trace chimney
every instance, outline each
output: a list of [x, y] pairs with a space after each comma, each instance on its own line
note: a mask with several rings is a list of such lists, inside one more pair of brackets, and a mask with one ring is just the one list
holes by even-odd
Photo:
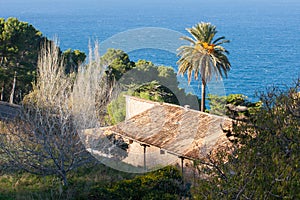
[[186, 110], [190, 109], [190, 105], [184, 105], [185, 110]]

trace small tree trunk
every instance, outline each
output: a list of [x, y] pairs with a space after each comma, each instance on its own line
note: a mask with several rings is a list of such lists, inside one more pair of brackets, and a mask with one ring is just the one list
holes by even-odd
[[4, 85], [5, 85], [3, 81], [1, 88], [1, 92], [0, 99], [2, 102], [4, 98]]
[[13, 104], [14, 96], [16, 81], [16, 76], [17, 72], [15, 70], [14, 76], [12, 89], [10, 97], [10, 101], [8, 101], [12, 104]]
[[202, 86], [201, 91], [202, 89], [201, 94], [201, 110], [199, 111], [205, 112], [205, 100], [206, 90], [205, 92], [206, 88], [206, 85], [204, 81], [202, 81]]
[[62, 175], [63, 186], [68, 187], [68, 184], [67, 175], [65, 172], [63, 176]]

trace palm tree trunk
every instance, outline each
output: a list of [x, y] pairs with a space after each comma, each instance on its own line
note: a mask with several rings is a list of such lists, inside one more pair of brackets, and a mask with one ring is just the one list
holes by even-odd
[[201, 96], [201, 110], [199, 111], [205, 112], [205, 101], [206, 89], [206, 85], [204, 81], [202, 81]]

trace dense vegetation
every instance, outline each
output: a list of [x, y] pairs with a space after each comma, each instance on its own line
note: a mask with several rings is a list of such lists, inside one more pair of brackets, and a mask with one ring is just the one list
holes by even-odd
[[[0, 18], [0, 101], [10, 101], [14, 103], [20, 103], [25, 95], [29, 93], [32, 88], [32, 82], [34, 82], [37, 74], [36, 70], [37, 66], [38, 56], [41, 46], [45, 42], [50, 40], [43, 36], [41, 32], [37, 30], [31, 25], [26, 22], [22, 22], [15, 18], [8, 18], [6, 21], [4, 18]], [[77, 70], [79, 64], [81, 64], [85, 59], [85, 54], [78, 50], [72, 50], [70, 49], [63, 53], [59, 51], [65, 57], [66, 67], [66, 72], [72, 72]]]
[[[0, 18], [1, 29], [0, 48], [0, 84], [2, 84], [1, 99], [8, 101], [12, 91], [15, 71], [18, 76], [14, 91], [22, 90], [21, 94], [15, 94], [14, 102], [20, 102], [23, 96], [29, 93], [23, 101], [27, 119], [17, 122], [18, 126], [1, 122], [0, 127], [0, 199], [178, 199], [182, 198], [207, 199], [300, 199], [300, 193], [300, 159], [300, 80], [297, 80], [294, 86], [285, 90], [270, 88], [267, 92], [260, 95], [260, 102], [248, 102], [245, 96], [237, 94], [222, 97], [209, 95], [210, 107], [209, 113], [227, 115], [237, 120], [234, 125], [234, 131], [228, 133], [232, 140], [234, 150], [225, 163], [223, 162], [226, 152], [220, 152], [212, 165], [194, 163], [202, 177], [195, 178], [195, 182], [190, 191], [189, 180], [184, 181], [179, 171], [174, 167], [168, 167], [142, 175], [123, 173], [104, 166], [91, 157], [79, 141], [76, 130], [94, 127], [95, 120], [102, 119], [102, 125], [114, 124], [124, 120], [125, 113], [123, 93], [155, 101], [172, 103], [182, 105], [189, 104], [193, 108], [198, 109], [198, 99], [195, 95], [185, 94], [184, 90], [179, 88], [176, 75], [171, 67], [156, 66], [149, 61], [142, 60], [133, 63], [123, 50], [109, 49], [103, 57], [96, 56], [86, 64], [83, 63], [86, 55], [78, 50], [68, 50], [63, 53], [55, 43], [43, 37], [41, 33], [27, 23], [21, 22], [14, 18], [10, 18], [6, 21]], [[195, 43], [194, 49], [201, 50], [201, 54], [213, 53], [213, 45], [219, 41], [209, 42]], [[45, 53], [42, 48], [41, 41], [48, 45], [50, 54]], [[89, 165], [85, 165], [84, 161], [88, 161]], [[213, 36], [217, 32], [211, 31]], [[90, 113], [97, 113], [96, 117]]]
[[261, 95], [262, 107], [248, 117], [249, 123], [236, 123], [234, 135], [236, 148], [226, 163], [221, 162], [225, 152], [219, 152], [220, 159], [214, 163], [215, 167], [203, 165], [196, 166], [200, 173], [208, 175], [205, 179], [198, 178], [189, 195], [186, 185], [181, 185], [182, 181], [177, 170], [173, 168], [168, 168], [153, 172], [145, 176], [139, 176], [135, 178], [132, 174], [118, 172], [98, 164], [94, 167], [81, 168], [69, 174], [70, 185], [66, 188], [62, 187], [60, 180], [52, 176], [41, 177], [21, 172], [17, 172], [1, 168], [0, 189], [0, 199], [19, 198], [23, 195], [25, 199], [40, 199], [44, 198], [67, 199], [85, 198], [98, 199], [126, 199], [130, 198], [135, 199], [149, 198], [156, 199], [177, 199], [181, 196], [191, 196], [196, 199], [300, 199], [300, 175], [299, 171], [300, 145], [300, 111], [300, 79], [295, 86], [285, 91], [280, 90], [275, 88]]
[[139, 97], [145, 99], [160, 102], [165, 102], [180, 105], [190, 105], [194, 109], [199, 109], [198, 97], [196, 95], [186, 94], [184, 90], [180, 88], [177, 79], [176, 74], [173, 69], [174, 68], [163, 66], [155, 66], [151, 61], [141, 60], [135, 63], [128, 61], [128, 63], [131, 63], [130, 67], [130, 71], [127, 71], [128, 67], [124, 65], [124, 61], [118, 61], [128, 57], [128, 55], [122, 51], [110, 49], [103, 57], [104, 58], [111, 54], [112, 51], [122, 52], [122, 56], [115, 53], [114, 58], [109, 66], [111, 67], [113, 72], [121, 77], [117, 82], [118, 92], [118, 97], [112, 100], [108, 106], [108, 111], [109, 117], [106, 122], [114, 124], [125, 119], [125, 94]]
[[190, 197], [189, 188], [185, 185], [178, 169], [171, 167], [167, 167], [147, 174], [142, 176], [138, 176], [130, 180], [126, 180], [118, 182], [112, 186], [107, 188], [98, 188], [92, 191], [94, 193], [94, 197], [100, 199], [112, 199], [110, 200], [119, 199], [125, 199], [123, 200], [131, 199], [135, 199], [137, 200], [142, 199], [146, 200], [151, 199], [179, 199], [182, 197]]
[[36, 30], [33, 26], [27, 23], [18, 21], [16, 18], [10, 18], [5, 21], [2, 17], [0, 20], [0, 72], [1, 96], [1, 100], [8, 101], [11, 93], [13, 82], [14, 74], [16, 73], [18, 79], [22, 80], [21, 82], [17, 81], [16, 86], [17, 96], [19, 102], [25, 94], [30, 91], [31, 87], [31, 82], [33, 81], [36, 74], [36, 69], [38, 54], [40, 47], [41, 42], [45, 39], [40, 31]]
[[247, 98], [247, 97], [241, 94], [231, 94], [227, 96], [221, 96], [213, 95], [209, 94], [208, 97], [210, 109], [209, 112], [213, 114], [220, 115], [228, 116], [233, 119], [246, 120], [252, 115], [260, 109], [262, 105], [262, 101], [254, 102], [250, 102]]
[[92, 167], [83, 167], [69, 174], [70, 183], [68, 187], [62, 187], [60, 180], [53, 176], [39, 176], [21, 172], [19, 172], [0, 174], [0, 199], [6, 200], [11, 199], [58, 199], [107, 199], [111, 200], [118, 199], [180, 199], [180, 197], [186, 197], [190, 196], [188, 189], [184, 184], [179, 171], [173, 167], [167, 167], [154, 172], [148, 173], [144, 175], [130, 174], [114, 170], [101, 164], [98, 164]]
[[[299, 170], [300, 156], [300, 80], [299, 79], [294, 86], [284, 91], [277, 88], [271, 88], [268, 92], [261, 94], [260, 98], [262, 103], [262, 107], [254, 113], [250, 115], [248, 123], [237, 123], [234, 132], [236, 139], [236, 148], [226, 163], [218, 163], [219, 172], [214, 169], [208, 169], [211, 178], [204, 180], [199, 180], [199, 187], [196, 188], [195, 192], [200, 199], [206, 198], [215, 199], [300, 199], [300, 172]], [[217, 174], [221, 171], [223, 176]], [[224, 155], [220, 152], [220, 158]]]

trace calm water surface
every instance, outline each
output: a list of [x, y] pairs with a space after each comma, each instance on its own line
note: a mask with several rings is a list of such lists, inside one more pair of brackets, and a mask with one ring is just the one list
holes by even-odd
[[[45, 35], [51, 38], [55, 35], [59, 37], [60, 45], [63, 50], [70, 48], [88, 52], [88, 39], [103, 41], [118, 33], [131, 29], [146, 27], [161, 27], [181, 32], [183, 36], [188, 33], [184, 29], [202, 21], [209, 22], [215, 25], [219, 31], [217, 36], [224, 36], [232, 42], [224, 46], [230, 51], [229, 59], [232, 65], [232, 69], [229, 74], [228, 79], [224, 80], [225, 93], [242, 93], [246, 95], [252, 100], [256, 99], [254, 95], [256, 91], [262, 91], [268, 86], [275, 85], [282, 87], [289, 84], [298, 77], [300, 77], [300, 1], [294, 0], [270, 0], [222, 1], [213, 0], [208, 2], [200, 0], [165, 0], [161, 1], [131, 0], [124, 1], [112, 0], [88, 0], [84, 1], [74, 0], [49, 1], [37, 0], [0, 0], [0, 16], [5, 18], [13, 16], [32, 24]], [[171, 66], [177, 69], [176, 63], [177, 59], [176, 55], [169, 52], [152, 49], [146, 49], [132, 52], [128, 52], [132, 60], [146, 59], [158, 64]], [[200, 94], [198, 82], [194, 81], [192, 85], [195, 93]], [[158, 41], [163, 45], [165, 41]]]

